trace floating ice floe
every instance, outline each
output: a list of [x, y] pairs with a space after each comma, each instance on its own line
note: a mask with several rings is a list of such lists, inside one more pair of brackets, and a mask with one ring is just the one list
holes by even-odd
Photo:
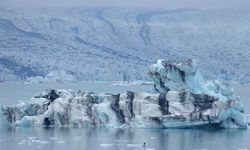
[[41, 140], [37, 137], [28, 137], [27, 139], [23, 139], [17, 143], [20, 145], [27, 144], [31, 144], [35, 143], [40, 144], [49, 144], [50, 142], [45, 140]]
[[113, 147], [115, 145], [111, 144], [103, 143], [105, 144], [99, 144], [103, 147]]
[[60, 89], [54, 90], [47, 90], [40, 94], [35, 96], [29, 101], [20, 103], [13, 106], [1, 106], [1, 115], [10, 125], [17, 126], [43, 126], [47, 127], [54, 126], [85, 127], [106, 126], [104, 127], [124, 128], [128, 127], [141, 128], [183, 128], [204, 127], [227, 128], [248, 128], [243, 106], [239, 98], [234, 95], [233, 90], [228, 84], [217, 80], [211, 81], [204, 81], [195, 61], [193, 60], [177, 63], [164, 60], [158, 60], [156, 64], [152, 65], [149, 70], [149, 75], [154, 82], [154, 86], [156, 93], [136, 92], [129, 91], [122, 93], [108, 93], [98, 94], [91, 92], [85, 92]]
[[153, 82], [145, 81], [124, 81], [120, 82], [112, 83], [111, 86], [127, 86], [142, 85], [153, 85]]

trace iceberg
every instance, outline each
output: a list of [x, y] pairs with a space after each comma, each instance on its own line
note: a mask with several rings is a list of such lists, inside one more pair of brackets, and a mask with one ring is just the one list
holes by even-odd
[[150, 66], [149, 73], [150, 78], [153, 80], [155, 92], [150, 93], [146, 92], [136, 92], [128, 91], [120, 93], [99, 93], [76, 91], [60, 89], [49, 89], [40, 94], [36, 95], [29, 100], [12, 106], [5, 106], [1, 105], [0, 110], [1, 117], [10, 125], [15, 126], [36, 126], [47, 127], [54, 126], [77, 127], [101, 127], [124, 128], [185, 128], [204, 127], [227, 128], [248, 128], [246, 113], [244, 113], [244, 108], [239, 98], [234, 95], [232, 87], [224, 82], [215, 80], [211, 81], [205, 81], [198, 69], [197, 64], [194, 60], [188, 60], [184, 62], [171, 62], [164, 60], [158, 60], [156, 64]]

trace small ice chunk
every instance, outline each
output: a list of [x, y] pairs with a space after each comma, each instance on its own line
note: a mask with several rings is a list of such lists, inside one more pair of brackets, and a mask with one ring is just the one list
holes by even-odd
[[59, 144], [64, 144], [66, 142], [62, 140], [55, 142]]
[[33, 140], [38, 139], [38, 137], [29, 137], [27, 138]]
[[112, 144], [104, 143], [99, 145], [103, 146], [101, 147], [112, 147], [114, 145]]
[[140, 144], [127, 144], [128, 147], [142, 147], [144, 145]]
[[58, 137], [51, 137], [48, 139], [54, 140], [58, 140]]
[[50, 142], [45, 140], [41, 140], [40, 143], [43, 144], [49, 144]]

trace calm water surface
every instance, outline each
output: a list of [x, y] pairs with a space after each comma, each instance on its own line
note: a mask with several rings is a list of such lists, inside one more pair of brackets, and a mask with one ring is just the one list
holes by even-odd
[[[121, 129], [99, 128], [83, 128], [79, 129], [75, 128], [18, 128], [4, 127], [0, 127], [0, 150], [34, 150], [38, 149], [49, 150], [128, 150], [154, 150], [223, 150], [250, 150], [250, 130], [228, 129], [223, 130], [187, 129], [173, 129]], [[95, 83], [61, 84], [40, 84], [30, 85], [11, 83], [0, 83], [0, 103], [8, 105], [17, 103], [18, 100], [29, 100], [35, 93], [39, 93], [47, 88], [61, 88], [80, 89], [83, 91], [108, 92], [120, 92], [128, 90], [135, 91], [148, 91], [151, 89], [151, 85], [122, 86], [110, 86], [110, 83]], [[247, 112], [249, 112], [250, 104], [247, 99], [250, 97], [250, 85], [237, 85], [235, 88], [236, 93], [241, 96], [242, 100], [245, 105]], [[147, 144], [146, 149], [142, 146], [145, 141]]]

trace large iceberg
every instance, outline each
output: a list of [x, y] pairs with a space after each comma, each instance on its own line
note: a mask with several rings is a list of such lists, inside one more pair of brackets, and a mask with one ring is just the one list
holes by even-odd
[[189, 60], [185, 62], [176, 63], [158, 59], [157, 64], [152, 65], [149, 70], [149, 76], [153, 79], [156, 93], [136, 92], [129, 91], [121, 93], [114, 93], [98, 94], [91, 92], [85, 92], [59, 89], [55, 90], [54, 89], [48, 90], [40, 94], [36, 95], [29, 101], [20, 103], [13, 106], [1, 106], [1, 115], [10, 125], [17, 126], [46, 126], [44, 127], [55, 126], [86, 127], [100, 126], [120, 128], [130, 127], [141, 128], [179, 128], [202, 127], [230, 128], [234, 127], [241, 128], [248, 128], [243, 106], [238, 97], [234, 96], [232, 88], [227, 83], [216, 81], [204, 81], [200, 73], [194, 60]]

